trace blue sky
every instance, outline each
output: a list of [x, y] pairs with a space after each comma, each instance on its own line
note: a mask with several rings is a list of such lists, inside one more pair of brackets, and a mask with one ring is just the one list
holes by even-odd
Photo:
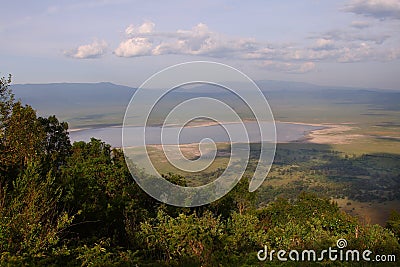
[[112, 0], [66, 1], [15, 1], [2, 2], [2, 15], [0, 19], [0, 75], [14, 74], [14, 83], [82, 82], [94, 82], [107, 81], [132, 86], [138, 86], [151, 75], [165, 67], [182, 62], [197, 60], [210, 60], [228, 64], [244, 72], [254, 80], [272, 80], [297, 81], [328, 85], [400, 89], [400, 0], [356, 0], [334, 1], [313, 0], [283, 1], [135, 1]]

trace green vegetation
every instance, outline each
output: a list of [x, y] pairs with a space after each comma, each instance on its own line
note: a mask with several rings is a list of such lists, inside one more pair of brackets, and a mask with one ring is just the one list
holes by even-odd
[[[360, 154], [337, 151], [330, 145], [302, 143], [279, 143], [277, 147], [274, 163], [263, 185], [257, 191], [257, 206], [262, 207], [278, 198], [294, 199], [303, 191], [310, 192], [322, 197], [327, 197], [335, 200], [343, 210], [363, 220], [384, 225], [392, 209], [400, 209], [400, 195], [399, 191], [400, 183], [399, 154], [385, 153], [364, 153]], [[168, 162], [160, 149], [151, 145], [148, 150], [153, 163], [160, 172], [165, 174], [172, 173], [184, 176], [188, 185], [197, 186], [207, 183], [217, 178], [226, 167], [229, 157], [230, 149], [228, 144], [219, 142], [217, 156], [212, 165], [205, 170], [195, 174], [178, 170]], [[259, 144], [251, 144], [251, 156], [246, 174], [250, 177], [256, 166], [258, 161]], [[183, 149], [190, 147], [192, 151], [196, 150], [196, 145], [184, 145]], [[194, 158], [192, 154], [187, 153], [188, 158]], [[137, 165], [144, 166], [139, 161]]]
[[[256, 266], [265, 265], [257, 260], [257, 252], [266, 245], [271, 249], [312, 249], [319, 250], [335, 247], [337, 238], [346, 238], [351, 249], [369, 249], [375, 253], [400, 256], [399, 233], [399, 215], [395, 212], [387, 223], [387, 227], [360, 223], [356, 218], [342, 212], [336, 203], [328, 199], [311, 194], [298, 192], [309, 189], [296, 190], [297, 197], [266, 199], [260, 206], [260, 199], [266, 196], [264, 191], [258, 194], [247, 192], [248, 180], [244, 178], [231, 192], [216, 202], [197, 208], [179, 208], [165, 205], [154, 200], [141, 190], [130, 176], [122, 152], [109, 146], [100, 140], [92, 139], [89, 143], [77, 142], [71, 145], [68, 136], [68, 125], [59, 121], [53, 116], [46, 118], [37, 117], [35, 110], [15, 100], [9, 88], [10, 79], [1, 79], [0, 92], [0, 266], [133, 266], [137, 265], [152, 266]], [[355, 172], [350, 175], [365, 175], [360, 168], [374, 168], [371, 160], [366, 167], [357, 157], [349, 159], [330, 151], [320, 155], [318, 151], [294, 155], [281, 149], [277, 156], [277, 166], [272, 172], [273, 176], [286, 175], [294, 179], [295, 173], [311, 171], [310, 175], [321, 176], [327, 172], [333, 181], [343, 175], [341, 166], [353, 166]], [[168, 174], [164, 177], [174, 183], [185, 184], [185, 178], [175, 174]], [[282, 156], [287, 154], [293, 159], [290, 167], [281, 164]], [[312, 170], [313, 164], [321, 165], [323, 159], [326, 169]], [[326, 260], [315, 265], [330, 265]], [[307, 164], [296, 168], [295, 162]], [[385, 168], [394, 168], [389, 162]], [[282, 265], [276, 261], [271, 264]]]

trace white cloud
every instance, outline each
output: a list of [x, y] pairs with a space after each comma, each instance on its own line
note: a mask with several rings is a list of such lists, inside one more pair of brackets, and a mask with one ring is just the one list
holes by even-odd
[[373, 50], [372, 49], [369, 45], [365, 43], [362, 43], [356, 47], [347, 47], [343, 48], [338, 59], [338, 62], [347, 62], [345, 63], [352, 62], [358, 62], [367, 59], [369, 59], [374, 56]]
[[371, 31], [361, 31], [358, 29], [349, 29], [345, 30], [335, 30], [326, 32], [319, 35], [313, 38], [317, 39], [321, 38], [320, 36], [325, 39], [328, 39], [333, 40], [336, 42], [342, 42], [347, 43], [363, 41], [368, 42], [373, 42], [377, 44], [382, 44], [383, 42], [391, 37], [391, 35], [381, 32], [382, 33], [378, 33]]
[[[122, 41], [114, 53], [119, 56], [124, 57], [132, 57], [146, 55], [182, 54], [187, 55], [201, 55], [217, 57], [224, 57], [231, 56], [236, 53], [254, 50], [255, 40], [249, 39], [237, 38], [233, 39], [211, 31], [206, 24], [200, 23], [189, 30], [178, 30], [174, 32], [163, 33], [154, 31], [155, 24], [151, 22], [144, 22], [141, 26], [137, 27], [130, 25], [126, 28], [125, 32], [129, 39]], [[129, 50], [135, 50], [139, 45], [145, 53], [124, 53], [128, 48], [129, 45]], [[140, 40], [138, 45], [135, 40]]]
[[268, 70], [282, 72], [303, 74], [314, 70], [316, 66], [315, 67], [315, 63], [311, 62], [296, 63], [286, 62], [281, 62], [266, 60], [261, 63], [261, 66]]
[[82, 45], [74, 49], [66, 51], [63, 52], [66, 56], [78, 59], [97, 58], [101, 57], [102, 56], [106, 53], [108, 45], [105, 41], [94, 41], [93, 43], [85, 45]]
[[400, 19], [400, 0], [353, 0], [343, 9], [346, 11], [361, 15], [378, 18], [379, 19], [385, 19], [389, 18], [394, 19]]
[[275, 48], [270, 47], [266, 46], [268, 47], [256, 49], [253, 51], [249, 51], [241, 56], [241, 58], [246, 59], [256, 60], [261, 59], [272, 59], [278, 56], [279, 53], [277, 49]]
[[338, 59], [338, 62], [346, 62], [346, 63], [350, 62], [373, 61], [377, 61], [382, 62], [395, 60], [400, 58], [400, 48], [382, 48], [378, 49], [371, 46], [370, 44], [362, 42], [361, 44], [355, 45], [351, 47], [347, 47], [342, 50]]
[[314, 62], [306, 62], [302, 64], [301, 65], [299, 71], [300, 73], [304, 73], [309, 72], [315, 69], [315, 67], [316, 67]]
[[315, 44], [313, 48], [316, 50], [330, 50], [335, 48], [334, 41], [330, 39], [322, 38], [318, 38], [315, 43]]
[[210, 32], [206, 24], [199, 23], [198, 25], [194, 27], [190, 30], [179, 30], [174, 33], [169, 34], [170, 38], [166, 40], [162, 40], [159, 45], [154, 48], [154, 54], [160, 55], [161, 54], [178, 54], [199, 55], [204, 54], [210, 52], [218, 46], [218, 41], [214, 34]]
[[128, 37], [129, 36], [137, 34], [143, 34], [152, 33], [154, 30], [155, 24], [152, 22], [148, 21], [146, 22], [145, 22], [141, 25], [137, 27], [136, 27], [132, 24], [131, 24], [126, 28], [125, 33]]
[[173, 54], [178, 54], [183, 51], [183, 50], [185, 46], [185, 42], [181, 40], [179, 40], [175, 42], [169, 42], [171, 43], [164, 42], [158, 45], [152, 50], [152, 54], [154, 55]]
[[135, 38], [131, 38], [123, 42], [121, 42], [117, 49], [114, 51], [115, 55], [119, 56], [120, 57], [130, 57], [141, 56], [150, 55], [151, 53], [152, 48], [152, 44], [148, 38], [136, 37]]

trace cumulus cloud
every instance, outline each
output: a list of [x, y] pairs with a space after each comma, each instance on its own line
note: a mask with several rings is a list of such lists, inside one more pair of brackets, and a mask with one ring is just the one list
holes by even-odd
[[93, 43], [79, 46], [77, 48], [70, 50], [64, 51], [64, 54], [69, 57], [79, 59], [98, 58], [102, 56], [106, 53], [108, 45], [105, 41], [94, 41]]
[[151, 53], [152, 47], [152, 43], [146, 38], [137, 37], [135, 38], [131, 38], [125, 41], [121, 42], [117, 49], [114, 51], [115, 55], [119, 56], [120, 57], [128, 57], [141, 56], [150, 55]]
[[208, 28], [205, 24], [200, 23], [194, 27], [190, 30], [180, 30], [168, 35], [173, 38], [170, 38], [162, 41], [155, 47], [153, 52], [157, 55], [166, 54], [178, 54], [199, 55], [209, 53], [216, 49], [223, 44], [218, 39]]
[[[123, 57], [131, 57], [147, 55], [160, 55], [173, 54], [196, 55], [204, 55], [216, 57], [222, 57], [231, 56], [236, 53], [254, 50], [255, 41], [253, 39], [237, 38], [233, 40], [227, 37], [210, 30], [206, 24], [200, 23], [188, 30], [178, 30], [174, 32], [154, 32], [155, 24], [151, 22], [146, 22], [139, 26], [130, 25], [126, 28], [125, 33], [128, 39], [121, 42], [119, 46], [114, 52], [117, 55]], [[131, 52], [138, 50], [141, 52]]]
[[149, 21], [145, 22], [141, 25], [137, 27], [136, 27], [132, 24], [131, 24], [126, 28], [125, 33], [128, 36], [136, 34], [141, 34], [152, 33], [154, 30], [155, 24], [152, 22]]
[[346, 11], [361, 15], [378, 18], [379, 19], [400, 19], [400, 1], [396, 0], [353, 0], [343, 9]]

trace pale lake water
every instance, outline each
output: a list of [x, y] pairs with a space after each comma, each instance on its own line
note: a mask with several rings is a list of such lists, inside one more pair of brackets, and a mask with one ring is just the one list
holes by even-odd
[[[224, 124], [223, 127], [219, 125], [190, 127], [180, 128], [171, 126], [164, 127], [163, 140], [162, 144], [182, 144], [197, 143], [205, 138], [209, 138], [216, 142], [244, 142], [248, 139], [241, 137], [233, 137], [237, 139], [230, 139], [227, 133], [236, 133], [240, 132], [241, 126], [238, 124]], [[72, 142], [79, 141], [84, 141], [88, 142], [92, 137], [100, 139], [114, 147], [122, 147], [122, 127], [110, 127], [85, 129], [70, 132], [70, 138]], [[281, 143], [298, 141], [304, 138], [311, 131], [322, 129], [323, 127], [304, 124], [278, 123], [276, 122], [277, 142]], [[146, 144], [161, 144], [161, 133], [162, 127], [158, 126], [149, 126], [145, 128], [138, 126], [127, 127], [124, 134], [125, 136], [125, 144], [128, 146], [141, 146], [143, 141], [141, 137], [146, 129]], [[250, 142], [260, 142], [261, 138], [259, 132], [256, 122], [244, 122]], [[260, 123], [261, 127], [265, 128], [267, 134], [262, 139], [267, 142], [272, 140], [273, 132], [273, 128], [271, 123]]]

